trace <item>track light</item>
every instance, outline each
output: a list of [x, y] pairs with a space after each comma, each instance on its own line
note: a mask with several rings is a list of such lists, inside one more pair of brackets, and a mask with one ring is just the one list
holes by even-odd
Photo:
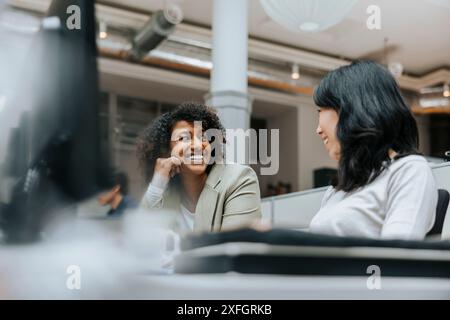
[[450, 97], [450, 92], [449, 85], [447, 82], [445, 85], [444, 83], [443, 90], [443, 96], [446, 97]]
[[106, 39], [108, 35], [107, 30], [107, 25], [105, 21], [100, 21], [99, 26], [99, 35], [100, 39]]
[[295, 80], [298, 80], [300, 77], [299, 69], [299, 65], [295, 63], [294, 65], [293, 63], [292, 69], [291, 78]]

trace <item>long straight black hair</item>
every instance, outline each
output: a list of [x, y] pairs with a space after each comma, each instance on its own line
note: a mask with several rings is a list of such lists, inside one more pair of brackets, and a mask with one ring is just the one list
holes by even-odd
[[348, 192], [364, 186], [377, 178], [390, 163], [389, 150], [393, 149], [397, 154], [396, 159], [412, 154], [418, 154], [418, 129], [409, 107], [407, 105], [394, 78], [384, 66], [369, 60], [361, 60], [339, 68], [327, 74], [321, 81], [314, 94], [314, 100], [316, 105], [323, 108], [333, 108], [339, 115], [336, 134], [341, 146], [341, 152], [339, 162], [337, 179], [332, 183], [336, 189]]

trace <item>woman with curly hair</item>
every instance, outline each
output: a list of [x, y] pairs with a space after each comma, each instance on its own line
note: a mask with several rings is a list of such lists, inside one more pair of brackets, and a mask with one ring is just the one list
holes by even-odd
[[[148, 188], [142, 200], [141, 206], [145, 208], [166, 208], [178, 212], [178, 229], [186, 231], [219, 231], [248, 226], [260, 220], [261, 215], [259, 183], [256, 174], [250, 167], [237, 164], [227, 164], [222, 161], [217, 161], [220, 153], [211, 146], [216, 144], [207, 135], [207, 131], [219, 132], [223, 138], [225, 131], [213, 109], [197, 103], [183, 103], [174, 110], [164, 114], [154, 121], [139, 137], [137, 147], [137, 155], [148, 184]], [[213, 135], [216, 140], [218, 135]], [[195, 126], [200, 123], [201, 127]]]
[[338, 172], [337, 179], [324, 195], [320, 211], [314, 217], [310, 225], [310, 231], [320, 233], [342, 236], [351, 236], [376, 238], [423, 239], [434, 223], [438, 192], [431, 169], [426, 160], [418, 151], [418, 130], [414, 119], [409, 108], [402, 97], [396, 81], [386, 68], [372, 61], [359, 61], [332, 71], [323, 78], [315, 92], [314, 99], [319, 111], [319, 122], [317, 132], [331, 158], [338, 161]]

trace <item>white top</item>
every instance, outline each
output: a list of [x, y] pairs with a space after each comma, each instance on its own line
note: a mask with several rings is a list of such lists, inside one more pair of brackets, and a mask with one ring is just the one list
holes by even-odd
[[349, 236], [373, 238], [423, 239], [434, 223], [438, 194], [433, 174], [425, 158], [417, 155], [411, 155], [391, 162], [390, 166], [370, 184], [349, 193], [342, 191], [336, 191], [332, 186], [327, 190], [322, 200], [321, 207], [319, 211], [312, 220], [310, 226], [310, 231], [316, 233], [340, 236]]
[[180, 222], [180, 226], [182, 230], [192, 232], [194, 229], [194, 224], [195, 214], [189, 211], [185, 206], [181, 205], [180, 204], [181, 212], [181, 213], [179, 217]]
[[[164, 192], [167, 186], [167, 182], [161, 183], [162, 180], [157, 177], [156, 179], [154, 178], [150, 184], [144, 197], [148, 201], [151, 203], [156, 203], [162, 201]], [[194, 230], [194, 226], [195, 214], [191, 212], [184, 206], [180, 203], [180, 213], [177, 213], [177, 217], [179, 224], [181, 230], [191, 232]]]

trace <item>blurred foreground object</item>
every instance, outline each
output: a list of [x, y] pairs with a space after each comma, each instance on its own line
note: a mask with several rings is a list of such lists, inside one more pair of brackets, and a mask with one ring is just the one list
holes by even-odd
[[[89, 0], [54, 0], [51, 5], [47, 15], [54, 20], [60, 19], [59, 27], [43, 28], [36, 36], [26, 66], [21, 66], [17, 72], [21, 74], [20, 81], [16, 94], [5, 108], [5, 116], [11, 116], [16, 110], [20, 110], [18, 126], [10, 130], [9, 140], [6, 147], [6, 158], [0, 169], [0, 180], [9, 182], [0, 185], [2, 197], [0, 201], [0, 225], [3, 232], [3, 241], [8, 243], [37, 241], [40, 237], [42, 229], [50, 212], [63, 205], [84, 199], [98, 192], [107, 180], [109, 166], [106, 158], [100, 153], [98, 119], [98, 81], [94, 2]], [[80, 29], [69, 28], [68, 18], [74, 17], [66, 12], [68, 7], [74, 5], [80, 8]]]

